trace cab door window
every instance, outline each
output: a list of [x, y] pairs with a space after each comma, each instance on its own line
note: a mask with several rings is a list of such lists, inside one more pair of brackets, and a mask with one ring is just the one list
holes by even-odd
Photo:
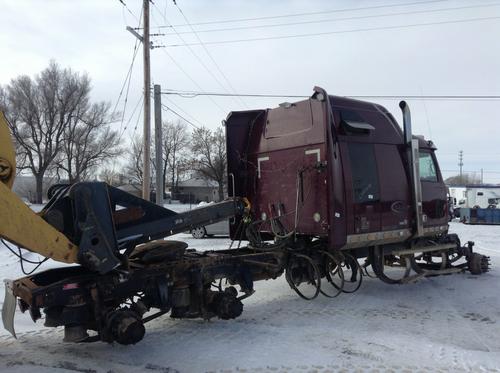
[[423, 181], [437, 182], [438, 181], [435, 163], [431, 153], [427, 152], [419, 152], [419, 164], [420, 180]]

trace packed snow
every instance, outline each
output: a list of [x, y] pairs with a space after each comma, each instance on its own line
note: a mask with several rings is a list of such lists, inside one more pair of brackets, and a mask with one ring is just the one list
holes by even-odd
[[[491, 257], [492, 271], [481, 276], [474, 276], [467, 273], [421, 279], [417, 283], [405, 285], [387, 285], [376, 279], [365, 277], [359, 291], [353, 294], [343, 294], [334, 299], [318, 298], [310, 302], [300, 299], [288, 286], [284, 278], [256, 283], [256, 293], [245, 301], [244, 313], [237, 320], [174, 320], [166, 316], [148, 323], [145, 339], [134, 346], [101, 343], [79, 344], [63, 343], [63, 328], [45, 328], [41, 319], [35, 325], [27, 314], [16, 313], [17, 340], [4, 331], [0, 332], [0, 371], [23, 372], [208, 372], [326, 372], [349, 371], [392, 372], [405, 371], [474, 371], [500, 371], [500, 245], [496, 242], [500, 236], [500, 226], [468, 226], [452, 221], [451, 231], [458, 233], [462, 241], [475, 240], [475, 250]], [[14, 279], [22, 276], [18, 261], [7, 249], [0, 248], [0, 277]], [[231, 240], [223, 238], [196, 240], [186, 233], [172, 238], [188, 242], [190, 247], [202, 250], [228, 248]], [[53, 262], [44, 264], [43, 268], [59, 265]]]

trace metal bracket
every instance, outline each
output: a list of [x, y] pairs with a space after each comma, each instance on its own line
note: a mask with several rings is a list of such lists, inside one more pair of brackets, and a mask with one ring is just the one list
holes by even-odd
[[14, 319], [16, 307], [16, 297], [13, 292], [13, 280], [4, 280], [5, 288], [5, 296], [3, 305], [2, 310], [2, 319], [4, 328], [11, 333], [12, 336], [17, 339], [14, 326]]

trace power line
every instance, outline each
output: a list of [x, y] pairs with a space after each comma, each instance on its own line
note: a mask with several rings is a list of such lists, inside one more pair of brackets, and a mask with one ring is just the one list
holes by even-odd
[[[129, 13], [140, 23], [140, 19], [141, 17], [138, 18], [133, 12], [129, 9], [124, 0], [118, 0]], [[140, 24], [139, 27], [137, 28], [140, 28]]]
[[136, 124], [135, 124], [133, 132], [134, 134], [137, 130], [138, 126], [140, 122], [141, 116], [141, 112], [143, 111], [144, 103], [144, 97], [145, 96], [141, 95], [141, 107], [138, 113]]
[[[123, 106], [123, 110], [122, 117], [120, 125], [120, 130], [121, 130], [125, 116], [126, 108], [127, 106], [129, 93], [131, 81], [133, 66], [138, 49], [138, 48], [134, 51], [134, 55], [131, 66], [130, 65], [129, 76], [125, 97], [124, 103]], [[124, 131], [125, 131], [127, 126], [125, 124]], [[136, 47], [137, 45], [137, 40], [136, 42]]]
[[[483, 17], [473, 18], [454, 20], [422, 23], [418, 23], [402, 25], [386, 26], [367, 28], [363, 28], [344, 30], [330, 31], [311, 33], [277, 36], [261, 37], [242, 39], [225, 40], [204, 42], [207, 45], [211, 45], [232, 44], [236, 43], [283, 39], [296, 38], [337, 34], [383, 30], [401, 29], [437, 25], [461, 23], [492, 20], [500, 19], [500, 16], [495, 16], [491, 17]], [[168, 44], [163, 47], [181, 47], [185, 46], [187, 47], [200, 45], [200, 43], [173, 44]]]
[[284, 98], [288, 97], [293, 98], [307, 98], [310, 96], [304, 95], [289, 95], [267, 94], [249, 94], [227, 93], [205, 92], [179, 91], [169, 90], [165, 90], [160, 93], [167, 95], [175, 95], [186, 98], [192, 98], [200, 96], [209, 96], [232, 97], [267, 97]]
[[[446, 100], [496, 100], [500, 99], [500, 95], [347, 95], [343, 97], [362, 99], [372, 98], [381, 99], [391, 99], [391, 100], [404, 98], [407, 99], [413, 99]], [[299, 95], [293, 94], [289, 95], [285, 94], [265, 94], [243, 93], [239, 93], [231, 94], [233, 93], [210, 92], [190, 91], [169, 89], [165, 89], [161, 93], [165, 95], [175, 95], [186, 98], [193, 98], [199, 96], [218, 96], [225, 97], [229, 96], [250, 97], [281, 98], [308, 98], [308, 95]]]
[[443, 101], [450, 100], [458, 100], [456, 101], [465, 100], [488, 101], [492, 100], [496, 100], [500, 99], [500, 95], [401, 95], [397, 96], [393, 95], [362, 95], [352, 96], [350, 95], [345, 97], [366, 99], [370, 98], [383, 99], [391, 99], [389, 100], [405, 98], [403, 99], [428, 100], [426, 99], [433, 100]]
[[[214, 73], [197, 54], [191, 47], [187, 45], [187, 43], [184, 39], [177, 31], [174, 27], [173, 29], [174, 31], [180, 39], [188, 48], [190, 52], [196, 59], [205, 70], [217, 83], [222, 89], [227, 91], [226, 87], [225, 87], [219, 79]], [[206, 49], [206, 48], [203, 44], [203, 42], [198, 37], [198, 42]], [[165, 22], [169, 23], [168, 19], [163, 15]], [[155, 5], [153, 6], [159, 11], [158, 7]], [[182, 10], [181, 13], [182, 15]]]
[[[364, 15], [348, 17], [313, 20], [292, 22], [275, 24], [255, 25], [234, 27], [213, 29], [199, 30], [195, 31], [191, 26], [191, 31], [178, 31], [177, 34], [182, 34], [203, 33], [231, 31], [254, 29], [271, 28], [309, 24], [314, 24], [336, 22], [340, 21], [364, 19], [386, 17], [406, 15], [422, 14], [449, 11], [477, 8], [500, 6], [499, 2], [491, 4], [475, 5], [445, 8], [399, 12], [393, 13]], [[177, 33], [168, 32], [160, 35], [165, 36], [176, 34]]]
[[192, 126], [196, 129], [199, 129], [200, 127], [196, 125], [192, 122], [187, 119], [183, 116], [178, 113], [171, 108], [168, 107], [162, 103], [161, 105], [163, 109], [167, 112], [169, 111], [171, 112]]
[[[452, 173], [451, 172], [455, 173], [461, 171], [458, 169], [441, 169], [442, 172]], [[466, 174], [469, 173], [478, 173], [482, 171], [480, 170], [463, 170], [462, 172]], [[488, 174], [500, 174], [500, 171], [489, 171], [483, 170], [483, 173]]]
[[[134, 45], [134, 49], [131, 62], [124, 81], [121, 88], [118, 99], [117, 100], [112, 113], [115, 113], [120, 99], [123, 93], [125, 87], [127, 83], [130, 79], [133, 67], [138, 50], [138, 41], [136, 40]], [[121, 0], [117, 0], [126, 8], [130, 11], [126, 6], [126, 4]], [[139, 27], [141, 23], [141, 20], [139, 20]], [[142, 17], [142, 12], [141, 15]]]
[[115, 113], [120, 100], [123, 94], [123, 92], [127, 83], [130, 79], [130, 78], [135, 60], [137, 53], [138, 50], [137, 45], [137, 40], [134, 47], [134, 49], [132, 59], [130, 64], [125, 78], [120, 91], [119, 94], [118, 98], [115, 104], [114, 108], [112, 112], [113, 114]]
[[[202, 46], [205, 52], [208, 56], [218, 71], [225, 81], [232, 92], [233, 93], [237, 92], [236, 91], [231, 83], [211, 54], [208, 49], [202, 41], [198, 34], [191, 25], [189, 21], [182, 10], [181, 9], [176, 2], [174, 3], [186, 22], [190, 27], [190, 28], [195, 35], [197, 39]], [[241, 103], [246, 107], [248, 108], [248, 107], [244, 101], [240, 98], [238, 98]]]
[[203, 123], [194, 117], [172, 101], [167, 99], [168, 102], [176, 107], [181, 112], [195, 121], [200, 125], [198, 126], [190, 121], [183, 116], [172, 109], [168, 106], [163, 103], [161, 103], [162, 108], [166, 111], [170, 111], [176, 115], [180, 118], [184, 120], [188, 123], [196, 128], [199, 128], [199, 126], [204, 127]]
[[[160, 48], [163, 52], [186, 77], [199, 89], [203, 92], [203, 89], [197, 81], [193, 78], [187, 72], [173, 57], [173, 56], [166, 51], [165, 48]], [[213, 98], [210, 98], [210, 100], [214, 105], [218, 107], [221, 112], [226, 113], [227, 113], [227, 110], [223, 109]], [[153, 16], [153, 20], [156, 24], [156, 22]]]
[[173, 100], [166, 98], [167, 103], [176, 107], [180, 112], [189, 117], [194, 121], [198, 123], [201, 126], [205, 125], [201, 122], [201, 121], [197, 119], [192, 115], [187, 112], [181, 107], [176, 103]]
[[[199, 85], [195, 79], [190, 76], [187, 72], [164, 48], [161, 49], [165, 54], [174, 64], [196, 87], [202, 91], [203, 91], [203, 88]], [[221, 112], [226, 113], [227, 111], [220, 106], [216, 101], [211, 98], [210, 99], [210, 100]]]
[[[139, 99], [132, 112], [127, 122], [124, 127], [119, 136], [118, 141], [120, 141], [123, 135], [127, 129], [131, 122], [139, 106], [142, 108], [144, 97], [143, 95], [140, 95]], [[139, 113], [139, 119], [140, 117], [140, 111]]]
[[[473, 152], [469, 152], [468, 150], [467, 155], [470, 156], [477, 156], [496, 157], [500, 157], [500, 153], [486, 153], [480, 152], [482, 153]], [[451, 155], [455, 156], [456, 154], [456, 152], [446, 152], [440, 151], [440, 154], [443, 155]]]
[[[450, 0], [428, 0], [430, 1], [425, 1], [406, 3], [380, 5], [374, 6], [370, 6], [359, 8], [347, 8], [339, 9], [308, 12], [268, 16], [222, 20], [207, 21], [203, 22], [191, 23], [192, 26], [215, 24], [219, 24], [241, 22], [255, 21], [262, 20], [286, 18], [292, 17], [318, 15], [322, 14], [337, 13], [357, 11], [395, 7], [409, 6], [433, 3], [446, 2]], [[177, 24], [175, 25], [163, 25], [157, 27], [159, 28], [182, 27], [187, 27], [189, 24]]]
[[[134, 46], [134, 48], [131, 62], [124, 81], [121, 88], [119, 95], [112, 112], [111, 116], [113, 116], [115, 113], [126, 86], [126, 91], [122, 114], [120, 122], [120, 126], [118, 132], [122, 134], [118, 135], [120, 140], [127, 127], [127, 124], [123, 129], [123, 125], [128, 98], [131, 80], [134, 63], [138, 52], [138, 42], [136, 39]], [[137, 19], [135, 16], [126, 5], [123, 0], [119, 0], [128, 11]], [[138, 19], [138, 24], [140, 27], [141, 23], [141, 19]], [[142, 10], [141, 12], [141, 17], [142, 19]]]

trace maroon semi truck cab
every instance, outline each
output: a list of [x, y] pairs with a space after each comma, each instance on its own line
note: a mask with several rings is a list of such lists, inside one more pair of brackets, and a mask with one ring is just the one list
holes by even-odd
[[[446, 189], [434, 153], [436, 149], [432, 143], [419, 136], [407, 136], [390, 113], [378, 104], [329, 95], [320, 88], [316, 88], [312, 98], [294, 103], [285, 103], [273, 109], [231, 112], [226, 119], [228, 161], [228, 188], [230, 196], [246, 197], [250, 201], [254, 220], [258, 220], [260, 233], [276, 235], [292, 233], [299, 237], [319, 238], [326, 241], [330, 250], [344, 250], [403, 242], [413, 237], [435, 236], [446, 232], [448, 219]], [[231, 229], [233, 239], [239, 234], [235, 225]]]

